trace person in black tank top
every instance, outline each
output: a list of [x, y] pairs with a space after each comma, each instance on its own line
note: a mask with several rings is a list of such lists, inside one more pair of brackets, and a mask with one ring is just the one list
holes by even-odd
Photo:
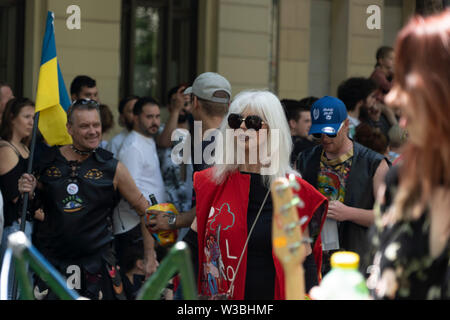
[[[4, 209], [4, 227], [12, 226], [13, 222], [17, 222], [20, 216], [19, 207], [20, 201], [18, 201], [19, 193], [17, 187], [17, 182], [20, 176], [26, 171], [28, 158], [24, 158], [11, 144], [11, 147], [17, 155], [18, 161], [17, 163], [11, 170], [4, 174], [0, 175], [0, 188], [2, 191], [3, 196], [5, 200]], [[0, 147], [7, 148], [7, 142], [5, 141], [0, 142]]]
[[[28, 162], [29, 152], [27, 145], [27, 141], [31, 133], [33, 125], [34, 109], [34, 103], [26, 98], [20, 99], [13, 98], [7, 103], [0, 128], [0, 189], [3, 196], [4, 204], [3, 212], [4, 216], [4, 230], [1, 241], [0, 258], [1, 260], [7, 247], [7, 240], [9, 235], [19, 230], [20, 224], [21, 207], [20, 194], [18, 190], [18, 179], [26, 171]], [[31, 224], [27, 221], [25, 227], [25, 232], [29, 237], [31, 233]], [[8, 297], [11, 298], [12, 290]], [[12, 274], [9, 281], [12, 282]], [[12, 289], [12, 284], [8, 287]]]

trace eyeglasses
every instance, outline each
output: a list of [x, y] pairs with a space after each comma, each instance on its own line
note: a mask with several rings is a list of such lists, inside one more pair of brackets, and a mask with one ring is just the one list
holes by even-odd
[[255, 129], [253, 130], [258, 131], [262, 128], [262, 124], [265, 123], [259, 116], [255, 115], [251, 115], [244, 118], [241, 115], [232, 113], [228, 117], [228, 125], [233, 129], [239, 129], [243, 121], [245, 121], [245, 125], [247, 129]]
[[85, 99], [80, 99], [74, 101], [69, 108], [67, 112], [67, 115], [68, 123], [71, 124], [73, 123], [73, 119], [72, 119], [74, 111], [77, 110], [81, 110], [85, 109], [90, 110], [97, 110], [100, 115], [100, 109], [99, 105], [95, 100]]
[[[324, 133], [327, 137], [332, 138], [336, 138], [344, 123], [342, 122], [339, 128], [335, 134], [330, 134]], [[322, 137], [323, 133], [315, 133], [311, 135], [313, 136], [313, 137], [317, 139], [323, 138]]]
[[[316, 134], [312, 134], [314, 138], [318, 139], [322, 138], [322, 133], [314, 133]], [[324, 134], [328, 137], [330, 138], [334, 138], [338, 135], [336, 134]]]
[[99, 105], [97, 101], [88, 99], [78, 99], [73, 102], [71, 106], [80, 105], [93, 105], [97, 107], [99, 107]]

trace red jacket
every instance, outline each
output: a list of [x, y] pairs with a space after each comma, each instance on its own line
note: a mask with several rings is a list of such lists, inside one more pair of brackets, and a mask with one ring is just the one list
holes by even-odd
[[[247, 236], [247, 219], [248, 197], [250, 186], [250, 175], [236, 171], [230, 174], [222, 184], [217, 185], [211, 178], [213, 168], [194, 173], [194, 188], [197, 195], [196, 209], [199, 256], [198, 290], [200, 294], [212, 297], [218, 294], [226, 294], [235, 276], [234, 287], [231, 291], [231, 299], [244, 300], [247, 251], [245, 252], [237, 273], [237, 267]], [[298, 209], [299, 217], [308, 216], [307, 223], [302, 226], [303, 231], [314, 216], [319, 226], [318, 236], [313, 248], [313, 252], [318, 269], [319, 280], [322, 258], [322, 250], [320, 233], [327, 214], [328, 200], [308, 183], [297, 176], [297, 180], [301, 187], [299, 191], [293, 191], [305, 202], [305, 208]], [[276, 274], [274, 299], [285, 299], [284, 273], [280, 263], [272, 252]], [[325, 205], [324, 210], [318, 210], [321, 205]]]

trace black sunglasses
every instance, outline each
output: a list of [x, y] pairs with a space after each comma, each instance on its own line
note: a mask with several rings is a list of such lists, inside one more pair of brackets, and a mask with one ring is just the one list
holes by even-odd
[[253, 129], [257, 131], [261, 129], [264, 122], [259, 116], [255, 115], [251, 115], [244, 118], [241, 115], [232, 113], [228, 117], [228, 124], [230, 128], [235, 129], [239, 129], [241, 125], [242, 122], [245, 121], [245, 125], [247, 129]]
[[99, 103], [94, 100], [84, 99], [77, 99], [79, 100], [75, 100], [72, 104], [72, 106], [79, 105], [93, 105], [97, 107], [99, 107]]
[[[312, 134], [314, 138], [319, 139], [323, 138], [322, 137], [322, 133], [314, 133], [316, 134]], [[336, 134], [324, 134], [326, 135], [330, 138], [334, 138], [338, 135]]]

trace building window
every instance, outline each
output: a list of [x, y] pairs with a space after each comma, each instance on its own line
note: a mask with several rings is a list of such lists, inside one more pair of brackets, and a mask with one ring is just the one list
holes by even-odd
[[134, 94], [141, 96], [151, 95], [164, 103], [167, 91], [178, 84], [191, 81], [195, 78], [196, 68], [197, 24], [197, 0], [123, 0], [122, 38], [122, 62], [121, 85], [121, 96]]
[[25, 0], [0, 0], [0, 80], [10, 84], [16, 96], [22, 96], [23, 90], [24, 40], [24, 26], [25, 4]]

